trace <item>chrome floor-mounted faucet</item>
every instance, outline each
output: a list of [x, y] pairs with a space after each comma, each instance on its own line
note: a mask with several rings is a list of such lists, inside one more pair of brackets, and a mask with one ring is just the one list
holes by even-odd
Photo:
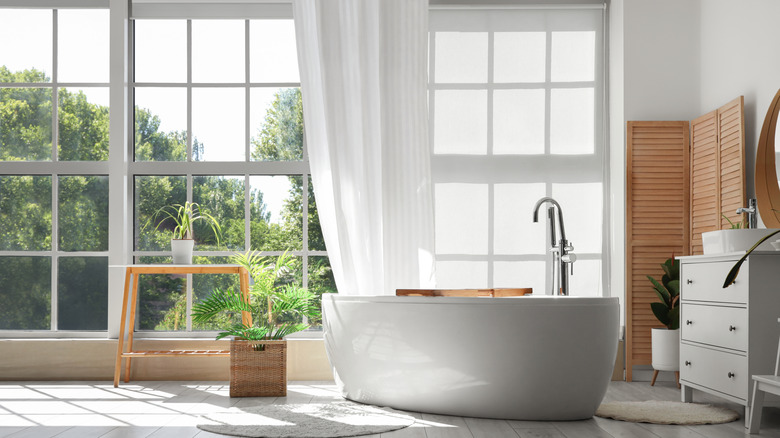
[[[576, 260], [576, 255], [571, 252], [574, 249], [572, 244], [567, 241], [565, 231], [562, 210], [560, 204], [551, 197], [543, 197], [536, 202], [533, 213], [533, 222], [538, 222], [538, 213], [540, 208], [543, 203], [548, 203], [552, 205], [548, 209], [548, 221], [551, 232], [550, 251], [553, 255], [552, 286], [552, 295], [569, 295], [569, 274], [573, 275], [573, 264]], [[556, 239], [556, 226], [555, 222], [556, 210], [560, 234], [560, 240]]]

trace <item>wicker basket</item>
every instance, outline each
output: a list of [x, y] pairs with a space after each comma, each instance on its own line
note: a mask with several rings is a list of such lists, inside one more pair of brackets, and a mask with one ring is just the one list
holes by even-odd
[[[286, 358], [287, 348], [287, 340], [277, 340], [251, 341], [234, 338], [231, 342], [230, 359], [230, 397], [257, 397], [286, 396], [287, 390]], [[254, 346], [261, 345], [262, 350], [257, 351]]]

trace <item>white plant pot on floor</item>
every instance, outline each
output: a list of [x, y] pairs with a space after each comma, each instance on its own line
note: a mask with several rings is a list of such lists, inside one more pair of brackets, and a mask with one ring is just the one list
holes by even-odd
[[192, 264], [194, 241], [193, 239], [171, 239], [172, 259], [172, 264]]
[[652, 365], [655, 370], [662, 371], [679, 371], [680, 334], [679, 329], [671, 330], [664, 328], [653, 328], [651, 333], [652, 355]]

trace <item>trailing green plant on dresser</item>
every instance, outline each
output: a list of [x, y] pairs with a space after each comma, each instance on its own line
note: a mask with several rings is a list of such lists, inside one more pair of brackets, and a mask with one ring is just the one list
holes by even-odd
[[653, 284], [655, 293], [662, 302], [655, 302], [650, 304], [653, 312], [657, 319], [670, 330], [674, 330], [679, 328], [679, 295], [680, 285], [679, 281], [680, 269], [680, 262], [672, 257], [661, 264], [664, 274], [660, 282], [648, 275], [647, 277]]
[[260, 256], [255, 250], [231, 256], [231, 262], [244, 266], [248, 270], [252, 283], [249, 289], [250, 295], [248, 300], [243, 297], [240, 291], [232, 288], [224, 290], [215, 289], [210, 296], [193, 306], [192, 318], [194, 322], [202, 323], [215, 322], [219, 314], [247, 311], [252, 314], [253, 324], [249, 326], [242, 323], [238, 323], [222, 328], [216, 339], [232, 336], [249, 340], [276, 340], [293, 333], [307, 329], [309, 325], [305, 319], [310, 321], [321, 317], [316, 294], [296, 285], [281, 281], [291, 270], [294, 259], [287, 251], [276, 258]]
[[723, 288], [727, 288], [735, 282], [738, 275], [741, 266], [750, 254], [760, 245], [772, 237], [780, 233], [780, 229], [765, 236], [757, 241], [752, 247], [748, 249], [742, 257], [735, 263], [727, 275], [724, 281]]

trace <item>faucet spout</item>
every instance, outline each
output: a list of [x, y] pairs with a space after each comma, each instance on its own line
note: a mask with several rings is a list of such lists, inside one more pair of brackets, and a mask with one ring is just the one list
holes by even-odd
[[561, 240], [566, 240], [566, 236], [565, 232], [562, 209], [560, 205], [557, 201], [550, 197], [543, 197], [537, 201], [534, 207], [533, 214], [533, 222], [538, 223], [538, 213], [540, 208], [542, 204], [546, 203], [550, 203], [557, 209], [558, 215], [558, 223], [560, 231], [561, 236]]
[[[576, 255], [571, 252], [575, 248], [567, 241], [565, 232], [562, 209], [559, 203], [550, 197], [543, 197], [536, 202], [533, 211], [533, 222], [538, 222], [538, 213], [542, 204], [547, 203], [553, 205], [548, 208], [548, 221], [550, 229], [551, 242], [549, 250], [552, 255], [553, 260], [552, 279], [551, 283], [552, 287], [552, 295], [569, 295], [569, 272], [573, 273], [573, 264], [576, 260]], [[555, 232], [555, 219], [557, 211], [558, 226], [560, 233], [560, 240], [556, 241]]]

